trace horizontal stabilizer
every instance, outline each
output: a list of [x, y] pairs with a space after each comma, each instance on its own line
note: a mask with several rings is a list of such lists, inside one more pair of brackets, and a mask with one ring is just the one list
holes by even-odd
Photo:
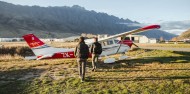
[[38, 58], [35, 56], [27, 56], [23, 59], [28, 60], [36, 60]]
[[55, 54], [45, 54], [47, 55], [37, 56], [37, 60], [48, 58], [50, 58]]

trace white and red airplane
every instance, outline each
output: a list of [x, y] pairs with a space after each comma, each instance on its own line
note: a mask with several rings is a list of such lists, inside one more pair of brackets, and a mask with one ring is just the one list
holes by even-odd
[[[66, 58], [75, 58], [74, 52], [74, 48], [69, 49], [67, 48], [56, 48], [49, 46], [43, 42], [37, 37], [33, 34], [28, 34], [23, 36], [24, 39], [32, 50], [35, 55], [37, 55], [33, 58], [29, 58], [32, 59], [38, 59], [36, 60], [45, 59], [49, 59]], [[124, 37], [124, 36], [133, 34], [138, 33], [149, 30], [155, 29], [159, 29], [160, 27], [160, 25], [151, 25], [149, 26], [148, 26], [141, 28], [125, 32], [111, 36], [104, 38], [99, 39], [98, 41], [102, 44], [102, 48], [103, 50], [101, 55], [100, 56], [100, 57], [105, 56], [107, 56], [120, 53], [124, 53], [129, 50], [133, 43], [131, 40], [121, 40], [115, 39], [119, 37]], [[115, 62], [115, 58], [108, 58], [104, 60], [104, 63], [111, 63]], [[84, 41], [86, 42], [86, 44], [90, 46], [93, 42], [93, 40], [92, 39], [88, 39]], [[128, 57], [125, 56], [121, 56], [120, 59], [124, 59]], [[91, 57], [91, 55], [89, 52], [89, 57]]]

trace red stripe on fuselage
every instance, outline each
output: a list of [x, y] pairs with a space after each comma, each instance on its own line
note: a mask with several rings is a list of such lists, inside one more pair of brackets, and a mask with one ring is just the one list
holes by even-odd
[[71, 52], [64, 52], [56, 53], [50, 58], [75, 58], [74, 52], [73, 51]]
[[[56, 53], [51, 57], [47, 58], [50, 59], [63, 58], [76, 58], [74, 54], [74, 51], [70, 51], [72, 52], [64, 52]], [[89, 58], [91, 58], [92, 57], [90, 53], [89, 54]]]

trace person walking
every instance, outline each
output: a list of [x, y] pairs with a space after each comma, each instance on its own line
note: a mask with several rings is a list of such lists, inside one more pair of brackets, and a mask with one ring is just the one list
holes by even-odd
[[97, 37], [94, 38], [94, 42], [91, 47], [90, 50], [92, 54], [92, 68], [93, 66], [92, 71], [96, 71], [98, 59], [99, 56], [102, 52], [102, 47], [100, 43], [99, 44], [98, 39]]
[[86, 64], [89, 54], [89, 49], [87, 45], [86, 45], [84, 41], [84, 37], [80, 37], [78, 45], [75, 47], [75, 49], [74, 53], [77, 58], [78, 68], [79, 73], [79, 77], [81, 80], [82, 83], [85, 79], [85, 69], [86, 71], [85, 67], [86, 69]]

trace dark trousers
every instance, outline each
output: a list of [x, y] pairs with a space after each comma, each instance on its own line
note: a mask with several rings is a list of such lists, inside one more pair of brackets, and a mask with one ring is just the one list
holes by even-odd
[[99, 54], [92, 54], [92, 65], [93, 69], [96, 69], [97, 64], [98, 60]]
[[87, 59], [77, 59], [78, 65], [79, 77], [82, 79], [80, 80], [84, 80], [85, 76], [86, 67], [86, 63]]

